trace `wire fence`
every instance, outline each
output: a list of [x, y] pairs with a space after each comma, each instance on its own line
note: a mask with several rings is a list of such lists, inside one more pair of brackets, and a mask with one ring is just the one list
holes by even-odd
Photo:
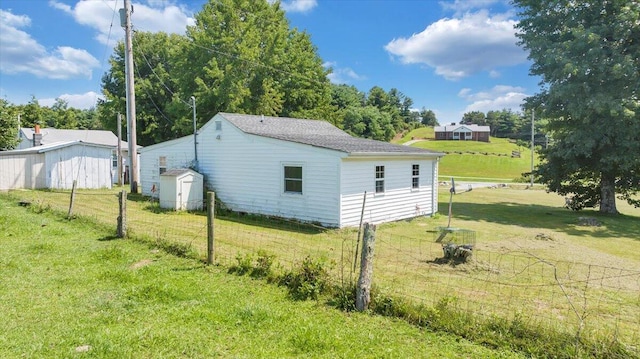
[[[376, 236], [373, 278], [375, 292], [404, 299], [417, 305], [434, 306], [445, 301], [459, 309], [474, 315], [518, 320], [533, 325], [540, 325], [585, 337], [614, 337], [631, 347], [636, 353], [640, 352], [636, 343], [640, 343], [640, 270], [566, 261], [548, 260], [527, 252], [497, 252], [476, 250], [467, 262], [456, 262], [444, 258], [443, 246], [427, 233], [423, 237], [413, 238], [380, 231]], [[278, 268], [289, 271], [307, 257], [324, 260], [328, 265], [333, 280], [339, 284], [353, 284], [357, 276], [359, 231], [355, 229], [328, 229], [281, 219], [219, 210], [214, 220], [215, 263], [225, 266], [237, 265], [239, 257], [261, 253], [273, 255]], [[201, 258], [207, 258], [207, 214], [201, 211], [190, 212], [162, 209], [156, 200], [130, 194], [127, 203], [127, 228], [129, 237], [137, 237], [187, 247]], [[80, 190], [76, 192], [72, 214], [90, 217], [112, 228], [116, 227], [118, 214], [118, 196], [115, 192]], [[66, 213], [69, 209], [70, 191], [25, 191], [13, 193], [21, 200]]]

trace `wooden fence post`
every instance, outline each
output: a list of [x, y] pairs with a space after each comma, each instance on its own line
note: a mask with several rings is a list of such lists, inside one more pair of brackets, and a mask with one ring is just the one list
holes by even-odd
[[72, 186], [72, 190], [70, 199], [70, 203], [67, 217], [70, 219], [72, 217], [73, 213], [73, 207], [75, 199], [76, 190], [77, 182], [78, 181], [74, 180]]
[[119, 215], [117, 221], [118, 221], [117, 226], [117, 236], [120, 238], [124, 238], [126, 235], [126, 207], [127, 195], [126, 190], [122, 190], [119, 194]]
[[368, 309], [370, 302], [373, 266], [373, 257], [374, 251], [376, 226], [365, 222], [364, 227], [363, 241], [361, 259], [361, 268], [356, 290], [356, 308], [359, 312]]
[[207, 192], [207, 265], [212, 265], [215, 257], [214, 226], [215, 204], [215, 192]]

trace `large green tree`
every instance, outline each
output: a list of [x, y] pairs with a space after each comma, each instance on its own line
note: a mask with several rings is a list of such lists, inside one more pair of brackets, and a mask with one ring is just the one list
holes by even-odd
[[549, 119], [548, 127], [554, 143], [541, 153], [543, 162], [536, 170], [537, 177], [552, 191], [573, 197], [574, 209], [599, 206], [600, 213], [617, 213], [616, 196], [640, 207], [637, 194], [640, 189], [640, 70], [640, 2], [625, 0], [513, 0], [519, 10], [520, 21], [517, 26], [520, 43], [529, 53], [529, 59], [533, 61], [530, 73], [541, 77], [542, 90], [538, 94], [527, 99], [527, 107]]
[[[136, 120], [138, 145], [148, 145], [188, 134], [192, 132], [193, 125], [183, 125], [192, 123], [192, 112], [190, 106], [190, 95], [180, 94], [176, 83], [174, 67], [177, 54], [183, 50], [186, 39], [182, 36], [174, 34], [141, 32], [135, 32], [133, 36], [134, 79], [136, 100]], [[117, 132], [117, 114], [121, 113], [123, 117], [122, 126], [124, 135], [126, 124], [125, 116], [126, 112], [125, 61], [124, 46], [121, 41], [114, 49], [114, 54], [110, 57], [111, 70], [104, 75], [102, 79], [103, 92], [106, 100], [100, 104], [98, 114], [100, 121], [107, 129]]]
[[278, 2], [272, 4], [266, 1], [242, 0], [210, 0], [195, 17], [197, 23], [187, 29], [187, 37], [190, 41], [179, 59], [180, 72], [178, 80], [182, 93], [195, 95], [199, 103], [200, 112], [205, 122], [219, 111], [324, 119], [332, 114], [330, 84], [327, 77], [327, 73], [308, 34], [290, 28], [284, 12]]
[[11, 105], [7, 100], [0, 98], [0, 150], [10, 150], [15, 148], [18, 143], [18, 130], [19, 126], [18, 119], [18, 115], [16, 107]]

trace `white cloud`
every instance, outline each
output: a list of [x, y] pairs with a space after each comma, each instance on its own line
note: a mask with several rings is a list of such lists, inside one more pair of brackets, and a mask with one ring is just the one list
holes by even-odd
[[59, 46], [54, 51], [49, 51], [35, 40], [26, 32], [21, 29], [30, 25], [31, 21], [27, 16], [16, 15], [0, 9], [0, 48], [2, 48], [2, 56], [0, 56], [0, 72], [8, 74], [30, 73], [39, 77], [55, 79], [86, 78], [91, 78], [93, 68], [99, 67], [99, 61], [85, 50], [64, 46]]
[[530, 95], [524, 93], [525, 89], [521, 87], [502, 85], [498, 85], [487, 91], [482, 91], [473, 93], [471, 89], [467, 88], [464, 88], [459, 91], [458, 96], [471, 103], [465, 107], [464, 112], [477, 111], [485, 112], [506, 109], [511, 109], [515, 111], [519, 111], [524, 99]]
[[355, 71], [348, 67], [342, 68], [338, 68], [336, 62], [323, 62], [323, 67], [332, 69], [332, 73], [327, 76], [332, 83], [337, 84], [348, 84], [353, 81], [357, 81], [365, 79], [365, 77], [358, 74]]
[[[281, 3], [281, 8], [288, 12], [293, 12], [306, 13], [310, 11], [317, 6], [317, 0], [282, 0]], [[277, 0], [268, 0], [268, 2], [273, 4]]]
[[[98, 99], [105, 99], [102, 95], [92, 91], [82, 94], [63, 94], [57, 97], [66, 101], [69, 107], [80, 109], [89, 109], [96, 106]], [[41, 106], [46, 106], [51, 107], [55, 102], [57, 98], [46, 98], [46, 99], [37, 100]]]
[[474, 13], [468, 13], [460, 18], [444, 18], [426, 27], [424, 31], [407, 38], [397, 38], [388, 43], [384, 48], [390, 53], [398, 57], [403, 64], [425, 64], [434, 68], [437, 74], [449, 80], [457, 80], [484, 71], [493, 71], [497, 67], [514, 65], [525, 62], [527, 56], [523, 49], [516, 45], [515, 28], [516, 20], [509, 18], [508, 14], [491, 15], [485, 10]]
[[[116, 42], [124, 37], [124, 32], [120, 25], [119, 9], [122, 8], [122, 1], [104, 0], [100, 1], [82, 0], [72, 7], [54, 0], [49, 0], [49, 6], [61, 10], [72, 16], [77, 23], [93, 28], [96, 32], [95, 39], [101, 43], [113, 46]], [[156, 32], [161, 32], [184, 34], [187, 26], [195, 25], [195, 19], [188, 15], [185, 8], [166, 1], [150, 0], [146, 4], [132, 3], [133, 11], [131, 18], [134, 29], [143, 31]]]

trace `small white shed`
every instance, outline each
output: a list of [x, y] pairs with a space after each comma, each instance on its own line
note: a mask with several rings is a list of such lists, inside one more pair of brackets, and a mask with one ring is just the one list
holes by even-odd
[[160, 192], [159, 196], [161, 208], [180, 210], [201, 210], [203, 207], [203, 175], [190, 169], [182, 168], [177, 169], [171, 169], [166, 171], [160, 175]]

